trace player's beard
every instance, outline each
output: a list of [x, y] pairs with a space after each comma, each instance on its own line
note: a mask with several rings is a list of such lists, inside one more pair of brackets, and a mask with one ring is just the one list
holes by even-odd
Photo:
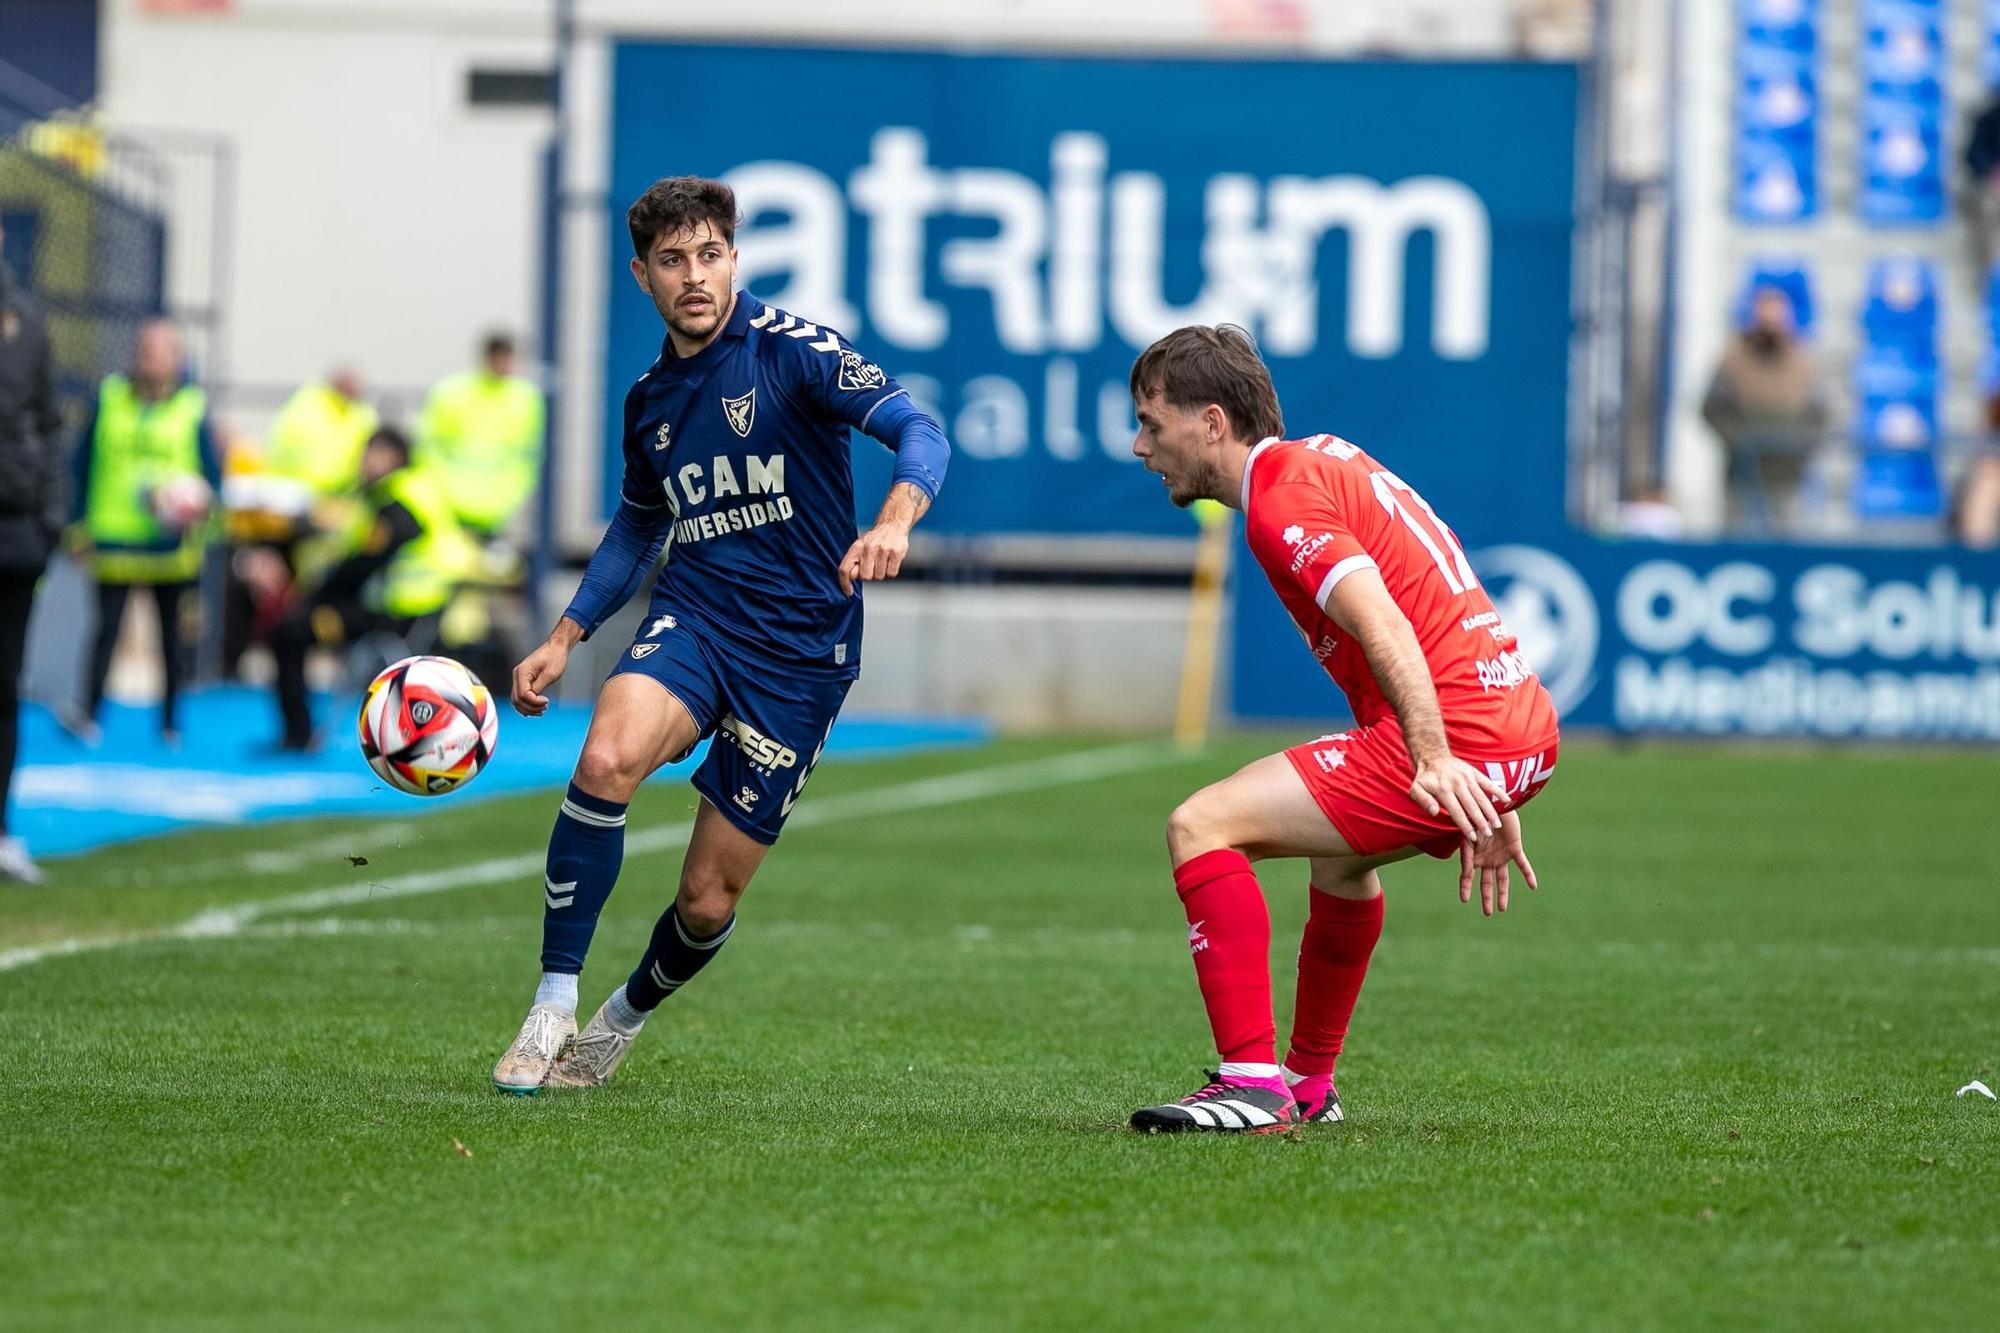
[[1203, 459], [1191, 462], [1169, 481], [1169, 501], [1183, 510], [1202, 499], [1220, 499], [1223, 483], [1221, 472], [1212, 462]]
[[733, 306], [729, 292], [719, 299], [705, 290], [702, 294], [709, 297], [710, 304], [706, 312], [691, 316], [683, 312], [678, 303], [689, 293], [683, 292], [659, 312], [671, 332], [690, 342], [701, 342], [710, 336]]

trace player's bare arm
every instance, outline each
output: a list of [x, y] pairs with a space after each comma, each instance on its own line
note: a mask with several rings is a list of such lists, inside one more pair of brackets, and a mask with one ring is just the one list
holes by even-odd
[[531, 717], [540, 716], [546, 711], [549, 701], [544, 692], [558, 681], [565, 671], [568, 658], [575, 645], [584, 637], [584, 627], [568, 617], [560, 617], [547, 639], [518, 664], [512, 675], [511, 700], [519, 715]]
[[1410, 797], [1428, 815], [1444, 812], [1468, 839], [1485, 839], [1502, 827], [1493, 799], [1504, 795], [1503, 789], [1477, 768], [1451, 755], [1427, 661], [1410, 625], [1376, 570], [1361, 568], [1341, 579], [1328, 594], [1324, 608], [1329, 616], [1358, 643], [1400, 724], [1415, 771]]
[[914, 483], [898, 482], [891, 487], [872, 527], [853, 543], [840, 561], [839, 575], [843, 593], [851, 596], [855, 582], [887, 580], [897, 577], [907, 554], [911, 529], [929, 509], [932, 498]]

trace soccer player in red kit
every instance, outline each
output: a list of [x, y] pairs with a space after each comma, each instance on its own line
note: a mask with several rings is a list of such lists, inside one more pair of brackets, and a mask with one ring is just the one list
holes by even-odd
[[[1539, 791], [1555, 768], [1559, 725], [1552, 702], [1486, 596], [1454, 534], [1410, 487], [1359, 448], [1330, 434], [1286, 441], [1273, 383], [1246, 332], [1226, 326], [1181, 328], [1153, 345], [1134, 363], [1131, 384], [1140, 430], [1133, 449], [1182, 507], [1208, 497], [1244, 511], [1249, 547], [1318, 660], [1350, 702], [1354, 727], [1260, 760], [1185, 800], [1168, 820], [1167, 839], [1197, 975], [1222, 1064], [1206, 1086], [1177, 1102], [1139, 1109], [1131, 1122], [1142, 1130], [1266, 1131], [1342, 1118], [1332, 1074], [1384, 915], [1377, 867], [1421, 853], [1460, 858], [1460, 900], [1478, 886], [1485, 913], [1506, 909], [1510, 862], [1536, 885], [1521, 840], [1519, 808]], [[1311, 859], [1310, 913], [1300, 948], [1294, 1026], [1285, 1061], [1278, 1064], [1269, 962], [1270, 922], [1252, 860], [1287, 857]]]

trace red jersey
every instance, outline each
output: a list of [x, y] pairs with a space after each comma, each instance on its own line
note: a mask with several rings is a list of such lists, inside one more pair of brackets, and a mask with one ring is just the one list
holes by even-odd
[[1413, 628], [1437, 692], [1448, 742], [1456, 752], [1490, 758], [1537, 751], [1555, 741], [1558, 723], [1552, 702], [1483, 590], [1454, 534], [1415, 491], [1359, 448], [1328, 434], [1299, 441], [1265, 440], [1253, 449], [1242, 480], [1249, 546], [1315, 656], [1346, 696], [1358, 724], [1365, 728], [1394, 715], [1360, 647], [1323, 611], [1328, 596], [1341, 580], [1357, 570], [1375, 569]]

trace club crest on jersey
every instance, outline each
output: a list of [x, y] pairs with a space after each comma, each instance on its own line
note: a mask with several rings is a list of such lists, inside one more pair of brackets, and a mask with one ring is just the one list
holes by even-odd
[[635, 644], [631, 650], [631, 657], [636, 660], [641, 659], [658, 650], [661, 645], [657, 643]]
[[881, 387], [886, 383], [886, 376], [879, 366], [866, 361], [857, 353], [849, 349], [843, 349], [840, 354], [841, 366], [838, 376], [838, 384], [841, 389], [852, 392], [864, 391]]
[[666, 451], [670, 446], [670, 424], [663, 422], [657, 429], [655, 446], [656, 451]]
[[728, 423], [738, 436], [748, 438], [754, 421], [756, 391], [754, 387], [743, 396], [736, 398], [722, 398], [721, 403]]

